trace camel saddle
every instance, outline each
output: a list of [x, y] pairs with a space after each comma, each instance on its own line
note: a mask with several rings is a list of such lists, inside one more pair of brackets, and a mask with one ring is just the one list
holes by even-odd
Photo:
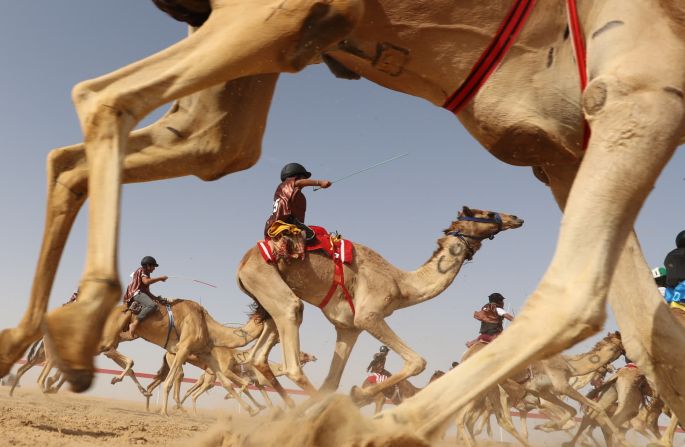
[[[347, 240], [343, 239], [338, 235], [329, 233], [325, 228], [317, 226], [311, 226], [310, 229], [314, 232], [314, 237], [310, 239], [304, 247], [306, 252], [320, 250], [326, 254], [333, 260], [334, 266], [334, 273], [331, 286], [319, 306], [322, 309], [326, 306], [333, 296], [338, 287], [342, 290], [344, 298], [348, 303], [353, 314], [355, 314], [355, 309], [352, 297], [345, 285], [343, 264], [350, 264], [353, 259], [354, 248], [353, 243]], [[286, 232], [284, 231], [279, 233], [279, 241], [269, 238], [258, 242], [257, 244], [259, 251], [266, 263], [273, 263], [282, 258], [288, 258], [293, 257], [276, 250], [277, 243], [287, 236]], [[270, 230], [271, 235], [275, 233]]]
[[[342, 239], [339, 235], [329, 233], [325, 228], [318, 226], [312, 226], [310, 227], [314, 234], [314, 238], [308, 242], [304, 247], [305, 252], [321, 250], [331, 258], [345, 264], [350, 264], [353, 259], [354, 244], [348, 240]], [[290, 257], [276, 250], [276, 240], [289, 237], [284, 231], [278, 233], [278, 238], [269, 238], [259, 241], [257, 245], [262, 256], [267, 263], [276, 262], [280, 259]]]

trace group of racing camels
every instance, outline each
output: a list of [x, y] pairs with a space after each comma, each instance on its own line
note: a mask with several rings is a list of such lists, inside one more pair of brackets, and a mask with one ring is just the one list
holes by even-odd
[[[506, 163], [532, 167], [564, 212], [556, 252], [546, 272], [520, 314], [503, 335], [401, 405], [364, 419], [346, 397], [328, 394], [271, 419], [268, 432], [233, 422], [222, 435], [222, 445], [267, 445], [279, 439], [279, 445], [430, 445], [461, 411], [538, 362], [554, 369], [558, 353], [602, 329], [608, 298], [621, 331], [623, 347], [676, 416], [685, 417], [685, 401], [678, 387], [685, 382], [685, 358], [671, 354], [685, 347], [685, 328], [676, 322], [658, 294], [632, 228], [639, 211], [662, 170], [685, 137], [685, 4], [679, 0], [494, 0], [490, 1], [338, 0], [153, 0], [162, 10], [192, 26], [190, 36], [158, 53], [98, 78], [79, 83], [72, 92], [85, 143], [53, 150], [48, 157], [48, 192], [45, 230], [28, 307], [18, 326], [0, 332], [0, 375], [5, 375], [28, 347], [40, 337], [74, 391], [89, 388], [94, 373], [93, 358], [102, 348], [101, 334], [121, 293], [116, 261], [121, 184], [193, 175], [208, 181], [253, 166], [259, 159], [263, 132], [279, 72], [296, 72], [310, 64], [325, 63], [336, 77], [366, 80], [418, 97], [450, 110], [488, 151]], [[355, 314], [339, 295], [322, 311], [336, 328], [337, 340], [330, 372], [318, 391], [303, 374], [299, 359], [303, 301], [318, 305], [330, 282], [334, 267], [315, 252], [302, 263], [266, 264], [255, 248], [246, 254], [237, 273], [241, 287], [271, 315], [267, 321], [248, 323], [246, 332], [223, 329], [190, 301], [175, 306], [184, 321], [166, 349], [175, 354], [164, 389], [168, 389], [184, 361], [191, 359], [208, 366], [224, 383], [234, 379], [213, 354], [212, 347], [235, 348], [256, 337], [250, 361], [276, 389], [285, 394], [268, 367], [267, 354], [278, 340], [283, 347], [285, 375], [313, 397], [336, 390], [346, 361], [360, 332], [364, 329], [405, 359], [404, 368], [385, 382], [353, 390], [352, 398], [359, 403], [423, 370], [425, 363], [383, 321], [393, 311], [433, 298], [452, 281], [465, 257], [480, 247], [480, 238], [521, 223], [516, 217], [501, 214], [501, 224], [456, 220], [450, 234], [440, 238], [437, 254], [415, 272], [400, 272], [366, 247], [357, 244], [356, 261], [344, 267], [345, 283], [354, 301]], [[79, 301], [46, 314], [48, 298], [66, 240], [85, 198], [90, 199], [87, 251]], [[153, 125], [134, 131], [135, 125], [153, 109], [175, 100], [169, 112]], [[607, 418], [597, 414], [619, 443], [625, 442]], [[473, 211], [473, 216], [492, 219], [489, 212]], [[300, 281], [302, 271], [309, 272], [310, 281]]]

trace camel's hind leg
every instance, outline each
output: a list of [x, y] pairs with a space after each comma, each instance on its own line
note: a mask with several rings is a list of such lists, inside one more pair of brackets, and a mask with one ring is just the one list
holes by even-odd
[[276, 342], [280, 339], [283, 353], [285, 375], [311, 396], [316, 396], [318, 392], [311, 383], [304, 373], [299, 360], [300, 352], [299, 328], [302, 322], [303, 303], [284, 282], [275, 266], [265, 263], [256, 248], [247, 252], [240, 265], [238, 273], [238, 279], [245, 291], [255, 298], [271, 316], [271, 320], [277, 329], [278, 338], [267, 325], [253, 349], [252, 361], [254, 366], [266, 377], [288, 405], [293, 407], [294, 403], [274, 376], [268, 365], [268, 354]]

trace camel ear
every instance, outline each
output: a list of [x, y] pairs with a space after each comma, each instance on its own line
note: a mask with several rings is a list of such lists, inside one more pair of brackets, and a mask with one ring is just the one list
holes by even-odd
[[472, 217], [473, 216], [473, 212], [469, 207], [465, 206], [463, 206], [462, 210], [462, 214], [466, 216]]

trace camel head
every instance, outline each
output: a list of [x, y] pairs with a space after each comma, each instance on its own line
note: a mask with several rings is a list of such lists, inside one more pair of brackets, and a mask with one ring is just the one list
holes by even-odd
[[429, 380], [429, 383], [431, 383], [444, 375], [446, 373], [440, 370], [436, 370], [432, 375]]
[[610, 332], [601, 341], [597, 343], [593, 349], [594, 352], [602, 351], [609, 352], [613, 354], [614, 360], [622, 355], [625, 355], [625, 351], [622, 343], [620, 331]]
[[317, 357], [315, 355], [311, 355], [305, 352], [300, 352], [299, 357], [301, 366], [309, 362], [313, 362], [317, 361]]
[[507, 230], [521, 227], [524, 223], [523, 219], [519, 219], [517, 216], [503, 213], [475, 209], [464, 206], [459, 213], [457, 218], [444, 233], [447, 234], [460, 234], [472, 239], [482, 240], [487, 239], [491, 239], [500, 232]]

